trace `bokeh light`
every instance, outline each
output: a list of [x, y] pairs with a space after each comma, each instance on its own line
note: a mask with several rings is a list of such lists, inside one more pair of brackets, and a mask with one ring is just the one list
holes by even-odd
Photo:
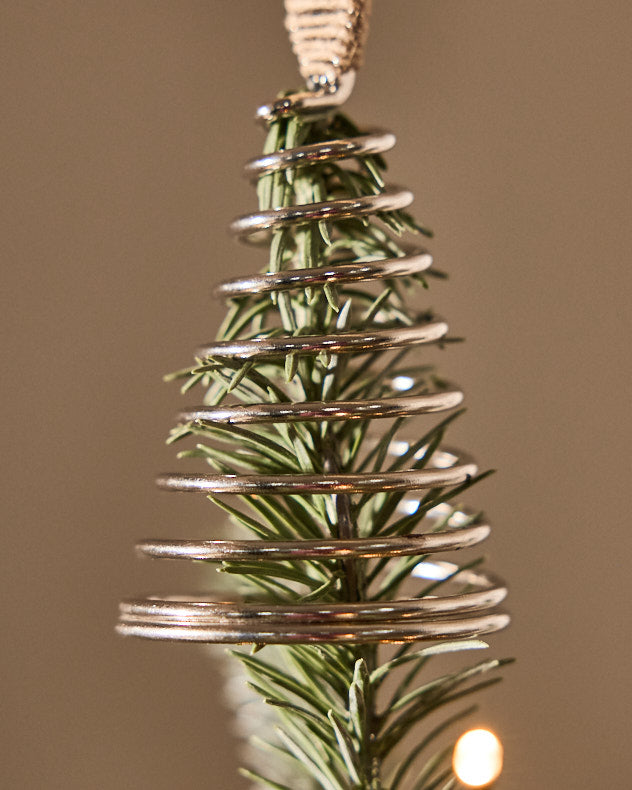
[[453, 770], [459, 780], [468, 787], [486, 787], [498, 778], [502, 770], [503, 762], [503, 747], [496, 735], [487, 729], [473, 729], [463, 734], [458, 740], [455, 746], [453, 756]]

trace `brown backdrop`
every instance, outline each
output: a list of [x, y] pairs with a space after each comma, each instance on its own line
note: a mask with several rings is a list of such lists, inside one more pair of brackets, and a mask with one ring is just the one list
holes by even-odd
[[[263, 136], [250, 119], [257, 104], [298, 79], [283, 29], [281, 3], [261, 0], [114, 0], [27, 2], [0, 4], [3, 94], [3, 372], [4, 640], [2, 785], [9, 788], [113, 789], [243, 788], [234, 774], [238, 759], [214, 666], [199, 648], [126, 641], [112, 635], [117, 599], [128, 593], [201, 584], [190, 569], [138, 562], [131, 548], [136, 536], [204, 534], [218, 517], [209, 505], [156, 493], [153, 474], [174, 464], [162, 440], [181, 401], [175, 388], [161, 384], [160, 374], [188, 363], [192, 346], [213, 336], [222, 309], [209, 298], [210, 284], [238, 270], [254, 270], [261, 260], [232, 243], [224, 229], [230, 218], [254, 205], [253, 192], [240, 174], [241, 161], [259, 151]], [[469, 341], [445, 355], [444, 371], [464, 385], [470, 409], [452, 438], [501, 471], [476, 494], [495, 524], [490, 563], [510, 581], [514, 628], [496, 641], [497, 653], [518, 655], [520, 662], [484, 701], [481, 719], [501, 732], [508, 755], [502, 790], [623, 787], [630, 783], [628, 598], [629, 346], [631, 157], [629, 142], [632, 14], [629, 0], [422, 0], [376, 0], [367, 60], [349, 108], [362, 122], [394, 128], [400, 141], [391, 158], [392, 178], [415, 189], [417, 213], [437, 231], [431, 249], [452, 280], [433, 291], [433, 303]]]

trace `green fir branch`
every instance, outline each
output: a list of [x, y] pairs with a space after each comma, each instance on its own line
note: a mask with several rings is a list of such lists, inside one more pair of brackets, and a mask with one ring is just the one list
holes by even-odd
[[[445, 741], [446, 733], [474, 712], [474, 706], [452, 713], [450, 705], [493, 684], [500, 678], [493, 676], [506, 662], [492, 658], [439, 677], [429, 676], [428, 669], [447, 654], [486, 649], [488, 644], [478, 639], [449, 640], [415, 649], [409, 642], [398, 648], [370, 644], [259, 646], [257, 656], [240, 650], [229, 651], [241, 662], [254, 693], [260, 696], [279, 726], [268, 730], [264, 745], [279, 773], [243, 768], [242, 775], [263, 787], [285, 790], [299, 786], [290, 776], [303, 775], [301, 787], [330, 790], [449, 790], [456, 784], [448, 760], [454, 743]], [[378, 421], [369, 419], [240, 426], [200, 421], [185, 422], [173, 429], [168, 442], [195, 442], [180, 455], [201, 458], [221, 473], [321, 474], [334, 468], [343, 473], [425, 468], [461, 410], [425, 428], [420, 439], [413, 432], [411, 418]], [[353, 355], [287, 355], [286, 359], [245, 361], [221, 357], [203, 359], [165, 378], [178, 381], [183, 391], [202, 389], [206, 405], [371, 399], [392, 395], [391, 379], [408, 376], [412, 385], [406, 394], [441, 392], [446, 386], [431, 363], [412, 348]], [[432, 318], [432, 311], [419, 308], [419, 292], [444, 274], [433, 269], [418, 275], [384, 281], [379, 289], [371, 282], [319, 286], [232, 299], [217, 337], [219, 341], [284, 335], [328, 335], [370, 327], [406, 326]], [[358, 495], [239, 496], [229, 502], [209, 496], [241, 533], [262, 540], [297, 540], [339, 536], [355, 537], [408, 535], [421, 525], [430, 510], [440, 504], [458, 502], [461, 495], [489, 472], [455, 486], [419, 491], [416, 512], [400, 510], [406, 494], [398, 492]], [[423, 555], [373, 560], [293, 560], [221, 564], [218, 568], [246, 600], [267, 603], [386, 601], [402, 594], [409, 598], [431, 596], [452, 577], [423, 586], [411, 575]], [[266, 272], [403, 256], [410, 250], [406, 235], [430, 237], [432, 233], [405, 211], [394, 211], [367, 218], [312, 222], [271, 232]], [[261, 210], [382, 192], [386, 162], [381, 155], [366, 155], [350, 160], [295, 167], [259, 177], [257, 194]], [[269, 123], [265, 153], [362, 133], [346, 115], [336, 114], [328, 118], [284, 117]], [[406, 442], [405, 451], [395, 458], [391, 453], [394, 442]], [[479, 561], [466, 560], [456, 570], [471, 568]], [[445, 528], [454, 509], [434, 527]], [[410, 737], [427, 718], [428, 728]]]

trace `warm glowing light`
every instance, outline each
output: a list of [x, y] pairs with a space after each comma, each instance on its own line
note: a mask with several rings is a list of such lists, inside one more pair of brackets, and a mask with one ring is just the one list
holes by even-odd
[[485, 729], [473, 729], [463, 734], [456, 743], [453, 755], [453, 769], [459, 780], [468, 787], [486, 787], [498, 778], [502, 770], [503, 760], [503, 747], [496, 735]]

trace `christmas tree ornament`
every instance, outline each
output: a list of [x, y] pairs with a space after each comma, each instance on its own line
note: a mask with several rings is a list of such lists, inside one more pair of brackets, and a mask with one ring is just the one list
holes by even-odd
[[199, 403], [183, 410], [169, 441], [195, 443], [180, 455], [200, 459], [210, 471], [168, 473], [157, 478], [160, 489], [207, 495], [240, 531], [235, 537], [141, 541], [139, 550], [145, 556], [205, 562], [221, 571], [216, 593], [208, 596], [154, 596], [122, 602], [117, 630], [122, 634], [157, 639], [256, 646], [254, 652], [235, 651], [254, 691], [275, 717], [276, 730], [255, 718], [272, 757], [264, 772], [244, 771], [259, 785], [276, 788], [440, 789], [455, 786], [450, 729], [473, 709], [455, 707], [441, 719], [439, 709], [497, 681], [501, 660], [487, 659], [437, 677], [426, 674], [441, 654], [486, 649], [481, 637], [506, 627], [509, 617], [499, 609], [506, 587], [475, 558], [460, 563], [442, 554], [476, 546], [491, 532], [482, 514], [461, 504], [460, 496], [482, 477], [470, 456], [443, 445], [444, 436], [462, 401], [462, 391], [443, 379], [423, 355], [425, 348], [449, 343], [447, 322], [417, 305], [420, 290], [439, 275], [426, 248], [408, 240], [431, 235], [406, 212], [414, 197], [408, 189], [385, 184], [383, 154], [395, 145], [394, 135], [381, 129], [361, 130], [339, 110], [351, 93], [368, 27], [369, 2], [356, 0], [286, 0], [286, 25], [306, 86], [260, 108], [257, 115], [268, 131], [263, 155], [246, 164], [247, 175], [256, 182], [259, 210], [235, 219], [230, 228], [239, 239], [268, 249], [266, 270], [219, 284], [216, 295], [228, 302], [228, 312], [215, 340], [197, 348], [194, 365], [171, 376], [202, 392]]

